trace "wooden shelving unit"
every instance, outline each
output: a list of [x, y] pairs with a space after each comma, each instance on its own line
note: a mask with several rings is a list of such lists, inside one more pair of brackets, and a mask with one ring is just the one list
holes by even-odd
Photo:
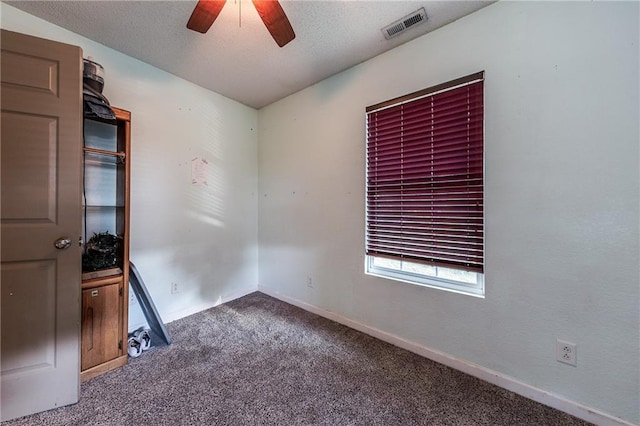
[[129, 111], [112, 107], [116, 114], [116, 124], [90, 118], [84, 118], [84, 180], [83, 211], [85, 251], [88, 242], [94, 234], [107, 233], [118, 237], [119, 247], [114, 264], [96, 268], [91, 262], [83, 260], [81, 347], [81, 381], [86, 380], [127, 363], [129, 256], [130, 163], [130, 133], [131, 115]]

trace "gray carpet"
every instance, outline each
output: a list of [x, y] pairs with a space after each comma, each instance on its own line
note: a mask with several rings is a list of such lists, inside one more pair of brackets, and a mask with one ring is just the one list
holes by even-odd
[[174, 345], [151, 349], [125, 366], [84, 383], [81, 389], [81, 400], [78, 404], [18, 419], [6, 425], [372, 425], [584, 425], [588, 423], [373, 338], [260, 293], [254, 293], [240, 299], [167, 324]]

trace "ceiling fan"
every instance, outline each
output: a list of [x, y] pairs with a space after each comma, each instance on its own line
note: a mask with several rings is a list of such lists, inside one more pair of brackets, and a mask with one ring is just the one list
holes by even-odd
[[[295, 34], [287, 17], [278, 0], [252, 0], [253, 3], [266, 27], [278, 45], [282, 47], [291, 41], [295, 38]], [[221, 10], [225, 4], [227, 0], [199, 0], [187, 24], [187, 28], [202, 33], [206, 33], [218, 16]]]

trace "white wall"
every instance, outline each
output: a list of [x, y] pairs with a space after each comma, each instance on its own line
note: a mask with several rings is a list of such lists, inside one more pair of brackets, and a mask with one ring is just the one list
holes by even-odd
[[[606, 3], [500, 2], [262, 109], [259, 115], [259, 199], [260, 289], [304, 305], [311, 306], [445, 354], [588, 407], [637, 423], [639, 416], [639, 149], [639, 46], [639, 3]], [[481, 299], [364, 275], [364, 109], [370, 105], [485, 69], [486, 149], [486, 298]], [[556, 363], [554, 352], [556, 337], [578, 344], [578, 367]], [[307, 276], [312, 278], [313, 288], [307, 287]]]
[[[260, 286], [264, 289], [341, 316], [618, 417], [639, 423], [638, 402], [639, 384], [638, 167], [638, 3], [498, 3], [261, 110], [258, 120], [256, 111], [1, 3], [1, 27], [77, 45], [106, 68], [105, 94], [113, 104], [132, 111], [132, 259], [140, 269], [165, 322], [255, 289], [258, 278], [257, 226], [259, 201]], [[364, 107], [480, 70], [486, 70], [486, 299], [481, 299], [364, 276]], [[556, 337], [578, 344], [578, 368], [558, 364], [553, 358]], [[190, 160], [204, 156], [211, 164], [210, 187], [195, 187], [190, 184]], [[183, 291], [171, 296], [170, 282], [179, 282]], [[258, 129], [260, 181], [259, 192], [256, 165]], [[132, 326], [142, 318], [133, 309]], [[312, 277], [313, 289], [306, 286], [307, 277]]]
[[[131, 197], [131, 259], [141, 273], [163, 320], [167, 322], [257, 289], [257, 111], [85, 38], [1, 3], [1, 28], [81, 46], [85, 57], [91, 56], [105, 68], [105, 95], [113, 105], [132, 112]], [[196, 157], [203, 158], [209, 162], [208, 187], [191, 185], [191, 160]], [[138, 304], [131, 307], [130, 324], [131, 328], [145, 322]], [[173, 281], [179, 284], [180, 292], [172, 295], [169, 288]]]

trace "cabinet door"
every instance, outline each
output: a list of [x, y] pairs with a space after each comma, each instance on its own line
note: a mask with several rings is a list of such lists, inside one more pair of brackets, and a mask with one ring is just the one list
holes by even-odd
[[81, 368], [84, 370], [113, 359], [119, 356], [121, 344], [120, 334], [121, 304], [120, 288], [122, 287], [122, 282], [96, 287], [83, 290], [82, 295], [82, 341]]

